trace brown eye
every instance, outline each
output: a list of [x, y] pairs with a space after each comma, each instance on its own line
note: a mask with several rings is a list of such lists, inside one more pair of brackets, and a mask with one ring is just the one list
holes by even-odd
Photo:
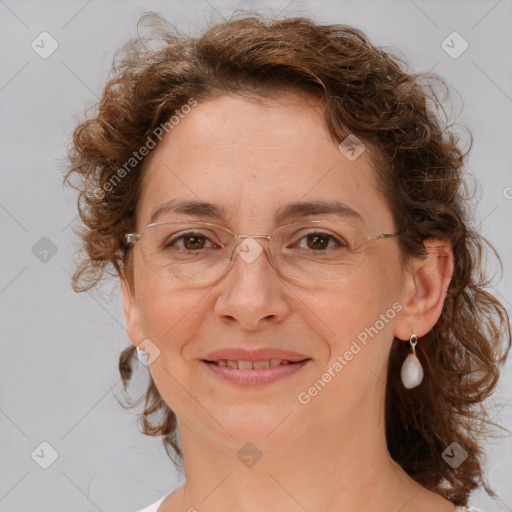
[[166, 249], [175, 249], [183, 251], [197, 251], [202, 249], [214, 247], [214, 244], [203, 234], [190, 232], [188, 233], [184, 233], [170, 237], [166, 243], [164, 244]]
[[302, 249], [308, 249], [317, 252], [326, 252], [332, 249], [338, 249], [347, 247], [347, 245], [343, 239], [325, 232], [310, 232], [312, 233], [307, 233], [297, 239], [296, 246]]
[[205, 243], [205, 237], [198, 235], [191, 235], [193, 236], [189, 236], [183, 237], [184, 243], [185, 248], [188, 249], [192, 250], [197, 249], [201, 249], [204, 247]]
[[323, 234], [312, 234], [307, 236], [307, 244], [310, 249], [316, 250], [321, 249], [319, 250], [327, 249], [329, 245], [330, 237]]

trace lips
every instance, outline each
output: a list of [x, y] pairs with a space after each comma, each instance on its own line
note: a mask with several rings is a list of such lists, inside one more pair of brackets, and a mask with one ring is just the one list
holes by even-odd
[[242, 349], [226, 349], [213, 352], [209, 354], [202, 361], [214, 375], [237, 386], [246, 387], [258, 387], [268, 385], [293, 375], [309, 364], [312, 359], [300, 353], [268, 348], [263, 348], [258, 350], [250, 351]]

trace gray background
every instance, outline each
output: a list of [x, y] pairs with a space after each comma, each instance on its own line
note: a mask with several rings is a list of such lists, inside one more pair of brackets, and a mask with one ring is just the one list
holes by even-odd
[[[149, 504], [174, 488], [182, 479], [165, 455], [160, 440], [138, 433], [134, 411], [123, 411], [114, 398], [122, 394], [116, 359], [127, 343], [118, 292], [73, 294], [68, 277], [73, 265], [73, 228], [77, 223], [74, 195], [60, 184], [66, 145], [76, 121], [86, 107], [95, 101], [106, 79], [114, 51], [133, 34], [136, 20], [146, 10], [158, 11], [183, 30], [197, 30], [205, 20], [229, 15], [233, 8], [266, 8], [289, 15], [313, 15], [318, 21], [353, 24], [366, 32], [375, 43], [396, 47], [418, 71], [433, 70], [445, 78], [457, 92], [453, 98], [456, 112], [464, 104], [460, 119], [474, 135], [474, 145], [467, 171], [480, 182], [477, 211], [481, 229], [501, 253], [505, 266], [504, 276], [494, 287], [510, 312], [512, 297], [510, 288], [512, 253], [510, 221], [512, 217], [512, 164], [510, 148], [512, 140], [512, 82], [510, 62], [512, 7], [510, 0], [429, 2], [425, 0], [383, 1], [320, 1], [232, 2], [219, 0], [155, 1], [28, 1], [0, 0], [0, 94], [1, 128], [0, 167], [2, 174], [0, 197], [1, 248], [0, 293], [2, 348], [0, 379], [0, 426], [2, 454], [0, 458], [0, 511], [130, 511]], [[473, 496], [470, 503], [489, 512], [512, 510], [512, 444], [510, 433], [502, 432], [502, 437], [486, 444], [487, 476], [500, 497], [494, 502], [480, 491]], [[492, 407], [493, 419], [510, 428], [512, 424], [512, 379], [510, 361]], [[440, 44], [455, 30], [470, 44], [468, 49], [456, 59], [448, 55]], [[58, 49], [44, 60], [30, 45], [45, 30], [58, 42]], [[146, 389], [147, 369], [140, 364], [132, 396]], [[46, 470], [39, 466], [52, 462], [52, 449], [41, 442], [48, 442], [59, 456]]]

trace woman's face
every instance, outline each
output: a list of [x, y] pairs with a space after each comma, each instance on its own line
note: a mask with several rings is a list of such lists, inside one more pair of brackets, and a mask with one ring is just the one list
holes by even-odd
[[[272, 271], [265, 253], [249, 263], [238, 255], [231, 271], [217, 282], [206, 286], [188, 286], [163, 279], [144, 264], [139, 244], [133, 245], [134, 295], [124, 286], [124, 299], [128, 333], [136, 346], [146, 339], [145, 348], [156, 357], [148, 368], [162, 397], [177, 416], [181, 434], [186, 429], [224, 448], [237, 450], [250, 439], [260, 450], [325, 435], [327, 427], [350, 428], [379, 415], [384, 400], [387, 359], [400, 318], [402, 277], [396, 237], [369, 244], [362, 266], [340, 282], [298, 284], [287, 281]], [[256, 103], [229, 95], [198, 104], [170, 131], [146, 161], [142, 192], [136, 213], [139, 233], [149, 222], [154, 212], [170, 200], [212, 203], [225, 211], [225, 219], [213, 219], [204, 215], [180, 216], [225, 225], [237, 234], [266, 235], [276, 228], [275, 213], [294, 202], [342, 202], [360, 215], [359, 226], [367, 226], [370, 234], [393, 233], [396, 224], [376, 184], [376, 178], [365, 149], [354, 161], [331, 140], [325, 127], [321, 107], [291, 94], [277, 102]], [[261, 348], [291, 351], [310, 359], [288, 376], [257, 386], [241, 385], [223, 378], [204, 361], [212, 352], [224, 349], [256, 350]], [[335, 213], [290, 217], [284, 223], [315, 219], [346, 219]], [[263, 248], [269, 242], [256, 239]]]

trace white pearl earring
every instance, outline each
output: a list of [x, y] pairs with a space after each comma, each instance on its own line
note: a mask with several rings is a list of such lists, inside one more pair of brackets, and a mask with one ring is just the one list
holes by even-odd
[[143, 349], [139, 347], [141, 346], [136, 346], [136, 351], [138, 360], [143, 364], [147, 366], [148, 364], [148, 353]]
[[406, 358], [401, 369], [401, 376], [402, 382], [405, 388], [410, 389], [417, 387], [422, 382], [424, 374], [423, 369], [419, 360], [416, 355], [415, 348], [419, 338], [414, 334], [412, 334], [409, 341], [412, 349], [412, 354], [409, 354]]

